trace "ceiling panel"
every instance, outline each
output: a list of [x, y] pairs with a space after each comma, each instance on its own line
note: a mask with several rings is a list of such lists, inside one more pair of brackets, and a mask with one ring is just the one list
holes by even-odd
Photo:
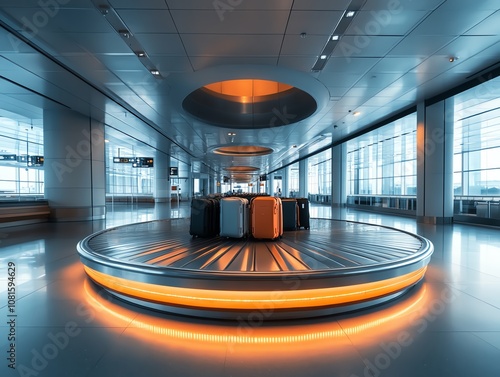
[[375, 74], [369, 73], [369, 74], [362, 76], [356, 84], [357, 87], [369, 87], [378, 88], [382, 89], [389, 85], [401, 77], [401, 73], [381, 73]]
[[224, 34], [229, 33], [234, 34], [284, 34], [289, 14], [288, 11], [273, 10], [257, 11], [249, 10], [241, 11], [239, 10], [229, 13], [222, 22], [217, 13], [212, 10], [193, 10], [189, 11], [181, 10], [172, 10], [171, 13], [180, 34], [191, 33]]
[[189, 1], [183, 0], [166, 0], [167, 3], [170, 9], [201, 9], [212, 10], [223, 14], [227, 14], [235, 10], [255, 9], [260, 10], [281, 10], [291, 9], [290, 8], [294, 0], [275, 0], [271, 1], [267, 0], [256, 0], [248, 1], [240, 0], [222, 1], [190, 0]]
[[497, 0], [483, 0], [479, 1], [461, 0], [448, 0], [443, 3], [443, 5], [439, 8], [445, 10], [443, 11], [450, 10], [466, 10], [470, 11], [483, 10], [498, 10], [499, 4]]
[[[16, 7], [29, 8], [41, 8], [40, 0], [2, 0], [2, 8]], [[87, 8], [91, 8], [94, 6], [87, 0], [73, 0], [69, 1], [62, 0], [64, 1], [58, 1], [59, 9], [66, 8], [78, 8], [83, 9]]]
[[497, 43], [499, 37], [491, 36], [462, 36], [457, 38], [447, 45], [440, 50], [436, 52], [436, 54], [443, 55], [450, 57], [450, 56], [457, 57], [464, 60], [469, 58]]
[[134, 35], [144, 48], [145, 51], [150, 55], [174, 55], [178, 56], [186, 54], [185, 53], [184, 47], [180, 38], [177, 34], [144, 34], [138, 33]]
[[334, 1], [330, 0], [294, 0], [293, 5], [293, 10], [337, 10], [341, 11], [346, 10], [351, 0], [338, 0]]
[[374, 74], [381, 73], [403, 73], [407, 72], [422, 62], [422, 58], [412, 57], [407, 58], [403, 57], [385, 57], [377, 62], [370, 71], [370, 72]]
[[321, 77], [321, 82], [325, 84], [326, 86], [331, 87], [329, 86], [336, 87], [351, 87], [359, 80], [361, 76], [356, 73], [322, 73], [320, 77]]
[[170, 72], [174, 73], [179, 72], [192, 72], [193, 70], [191, 64], [189, 60], [186, 56], [159, 56], [155, 55], [150, 57], [151, 61], [155, 64], [155, 67], [163, 73], [166, 74]]
[[412, 34], [402, 39], [404, 40], [391, 50], [388, 54], [390, 56], [421, 57], [426, 57], [436, 52], [456, 38], [453, 36], [427, 35], [418, 35]]
[[295, 10], [291, 12], [287, 28], [287, 34], [300, 34], [304, 32], [308, 34], [326, 35], [327, 36], [331, 34], [342, 16], [343, 11], [303, 11]]
[[189, 56], [278, 56], [280, 49], [282, 40], [282, 36], [278, 35], [227, 35], [205, 34], [185, 34], [181, 37]]
[[394, 36], [343, 36], [340, 40], [333, 52], [332, 56], [337, 57], [343, 57], [347, 59], [358, 57], [383, 57], [395, 46], [402, 40], [402, 37]]
[[28, 27], [37, 34], [41, 29], [45, 32], [53, 32], [84, 33], [89, 32], [89, 25], [92, 25], [91, 31], [96, 33], [109, 32], [110, 28], [108, 24], [102, 16], [94, 7], [87, 9], [60, 9], [56, 12], [54, 12], [54, 16], [49, 17], [45, 11], [38, 5], [33, 8], [19, 8], [21, 7], [3, 8], [6, 13], [17, 19], [23, 20], [22, 24], [24, 28]]
[[348, 59], [341, 57], [329, 58], [328, 63], [323, 70], [320, 77], [323, 77], [331, 72], [357, 72], [361, 76], [376, 64], [380, 59], [378, 58], [365, 58], [357, 57]]
[[500, 35], [500, 10], [494, 13], [485, 19], [475, 26], [468, 30], [465, 34], [468, 35], [493, 35], [497, 36]]
[[125, 24], [132, 33], [155, 33], [159, 34], [166, 33], [176, 33], [177, 31], [169, 11], [168, 10], [154, 9], [143, 10], [133, 9], [121, 10], [117, 11], [119, 16], [121, 17]]
[[428, 12], [426, 11], [414, 11], [406, 10], [403, 12], [401, 11], [392, 13], [388, 11], [383, 12], [363, 11], [357, 12], [357, 13], [353, 21], [346, 31], [346, 35], [405, 35], [412, 30], [414, 26], [424, 18]]
[[112, 7], [118, 9], [158, 9], [158, 10], [167, 8], [165, 0], [141, 0], [140, 3], [136, 0], [108, 0]]
[[309, 72], [314, 65], [317, 58], [316, 56], [285, 56], [281, 55], [279, 58], [278, 65], [282, 67], [293, 69], [304, 72]]
[[91, 53], [98, 54], [122, 54], [129, 53], [130, 49], [116, 33], [111, 34], [107, 33], [67, 33], [67, 36], [83, 47], [82, 48]]
[[417, 26], [413, 32], [416, 35], [444, 35], [457, 36], [462, 34], [492, 14], [492, 11], [482, 11], [467, 9], [447, 9], [440, 7], [425, 19], [422, 23]]
[[98, 60], [101, 61], [104, 66], [113, 71], [118, 70], [140, 70], [145, 68], [137, 56], [131, 52], [123, 54], [117, 54], [113, 55], [107, 54], [97, 54], [95, 55]]
[[367, 0], [362, 9], [367, 10], [381, 12], [389, 11], [392, 13], [396, 13], [409, 11], [414, 10], [433, 10], [446, 1], [446, 0], [399, 0], [395, 1], [379, 0]]
[[[289, 34], [285, 36], [285, 37], [281, 51], [281, 55], [312, 55], [316, 58], [320, 54], [327, 42], [330, 36], [320, 35], [307, 35], [304, 39], [300, 35], [294, 34]], [[310, 66], [314, 65], [314, 63]]]
[[189, 59], [195, 71], [217, 66], [222, 64], [227, 65], [244, 65], [248, 64], [255, 65], [276, 65], [278, 60], [278, 56], [270, 57], [241, 56], [236, 57], [232, 56], [190, 56]]

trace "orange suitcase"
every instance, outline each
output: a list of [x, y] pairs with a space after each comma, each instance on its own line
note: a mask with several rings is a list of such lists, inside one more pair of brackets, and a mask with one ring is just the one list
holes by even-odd
[[253, 238], [270, 239], [276, 239], [282, 236], [283, 232], [282, 205], [280, 198], [272, 197], [257, 197], [252, 200], [251, 205], [251, 230]]

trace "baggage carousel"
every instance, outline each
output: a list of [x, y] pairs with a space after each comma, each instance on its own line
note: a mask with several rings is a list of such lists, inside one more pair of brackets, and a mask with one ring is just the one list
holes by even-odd
[[319, 316], [361, 309], [388, 301], [403, 294], [423, 278], [433, 251], [433, 244], [423, 237], [397, 229], [365, 223], [325, 219], [311, 219], [311, 229], [284, 232], [282, 239], [273, 241], [259, 240], [251, 238], [233, 239], [220, 237], [208, 238], [194, 238], [189, 235], [189, 219], [168, 219], [126, 225], [104, 230], [90, 235], [78, 243], [77, 248], [86, 273], [96, 283], [114, 295], [129, 302], [157, 310], [195, 316], [228, 319], [248, 318], [255, 314], [268, 319], [280, 319]]

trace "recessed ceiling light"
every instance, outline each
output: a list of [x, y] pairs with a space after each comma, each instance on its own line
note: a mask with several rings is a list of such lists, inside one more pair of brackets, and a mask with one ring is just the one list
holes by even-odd
[[157, 70], [154, 69], [150, 71], [152, 75], [156, 76], [160, 76], [160, 72]]
[[129, 38], [130, 37], [130, 33], [129, 31], [124, 29], [125, 30], [120, 30], [118, 31], [121, 36], [125, 38]]
[[345, 16], [346, 18], [350, 18], [354, 16], [355, 15], [355, 11], [348, 11]]
[[145, 57], [146, 55], [147, 54], [143, 51], [136, 51], [136, 55], [139, 57]]
[[325, 60], [327, 57], [327, 55], [321, 55], [320, 58], [321, 60]]
[[357, 116], [361, 115], [361, 112], [357, 111], [353, 113], [353, 116]]
[[109, 140], [107, 139], [103, 140], [106, 142], [104, 143], [109, 143]]
[[333, 35], [331, 38], [332, 41], [336, 41], [339, 40], [340, 36], [338, 35]]
[[109, 12], [109, 7], [106, 5], [100, 5], [99, 8], [99, 10], [103, 16], [106, 16]]

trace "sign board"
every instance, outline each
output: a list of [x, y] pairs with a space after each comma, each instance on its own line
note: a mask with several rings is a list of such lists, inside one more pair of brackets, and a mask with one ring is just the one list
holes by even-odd
[[44, 157], [42, 156], [29, 156], [29, 158], [27, 164], [27, 165], [31, 167], [31, 166], [38, 167], [43, 166], [44, 161]]
[[134, 168], [149, 168], [154, 167], [154, 159], [151, 157], [137, 157], [133, 163], [132, 166]]
[[131, 157], [113, 157], [113, 162], [116, 163], [133, 163], [135, 160], [135, 158]]
[[276, 180], [282, 180], [282, 176], [280, 175], [275, 175], [274, 178]]
[[267, 180], [267, 176], [265, 175], [260, 175], [259, 180], [262, 181], [266, 181]]
[[170, 176], [178, 176], [178, 167], [170, 167]]
[[14, 154], [7, 154], [3, 155], [0, 155], [0, 161], [17, 161], [17, 156]]

